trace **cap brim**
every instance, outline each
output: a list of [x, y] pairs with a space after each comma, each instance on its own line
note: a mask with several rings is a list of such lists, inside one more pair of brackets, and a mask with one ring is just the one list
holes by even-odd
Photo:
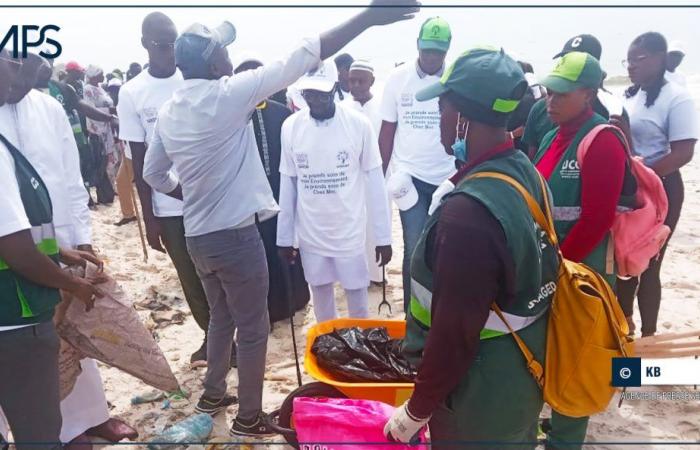
[[426, 101], [438, 97], [448, 91], [449, 89], [444, 85], [440, 82], [439, 81], [416, 92], [415, 97], [417, 101]]
[[328, 81], [320, 80], [300, 80], [297, 87], [300, 91], [309, 90], [313, 90], [323, 92], [331, 92], [334, 88], [336, 83]]
[[224, 21], [211, 32], [215, 36], [218, 43], [225, 47], [229, 45], [235, 41], [236, 37], [236, 30], [233, 24], [228, 21]]
[[583, 86], [569, 80], [556, 76], [549, 75], [540, 81], [540, 85], [541, 85], [550, 90], [557, 93], [566, 93], [571, 92], [583, 87]]
[[446, 53], [449, 49], [450, 43], [448, 42], [433, 40], [422, 40], [418, 39], [418, 50], [435, 50], [440, 51]]

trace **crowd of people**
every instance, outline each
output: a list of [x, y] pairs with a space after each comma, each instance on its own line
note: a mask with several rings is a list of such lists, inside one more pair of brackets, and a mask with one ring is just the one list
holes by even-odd
[[[74, 277], [60, 267], [102, 262], [92, 247], [90, 209], [118, 198], [122, 217], [114, 226], [134, 226], [141, 210], [147, 246], [170, 257], [194, 320], [202, 331], [202, 343], [189, 362], [207, 368], [196, 411], [214, 415], [237, 403], [239, 409], [230, 430], [233, 435], [258, 438], [275, 432], [262, 406], [267, 345], [271, 322], [287, 318], [311, 300], [318, 323], [338, 317], [334, 283], [345, 289], [349, 317], [369, 318], [368, 286], [387, 282], [382, 271], [392, 258], [392, 202], [398, 207], [403, 239], [402, 276], [407, 329], [404, 351], [419, 364], [415, 392], [386, 425], [386, 437], [408, 443], [428, 423], [433, 441], [493, 441], [520, 443], [535, 442], [544, 399], [511, 335], [516, 330], [538, 358], [543, 358], [548, 314], [557, 275], [557, 248], [536, 225], [521, 195], [498, 180], [472, 179], [474, 172], [495, 171], [516, 179], [543, 207], [550, 195], [559, 247], [565, 258], [591, 266], [614, 287], [634, 335], [633, 306], [638, 298], [642, 337], [655, 334], [661, 298], [660, 272], [666, 245], [640, 277], [618, 278], [610, 233], [617, 212], [635, 207], [635, 181], [629, 166], [633, 154], [661, 178], [668, 200], [667, 226], [676, 228], [685, 196], [680, 169], [691, 161], [700, 130], [695, 106], [679, 70], [684, 48], [653, 31], [632, 40], [625, 62], [632, 84], [618, 101], [604, 87], [601, 42], [586, 33], [567, 40], [546, 78], [535, 80], [532, 67], [499, 48], [472, 48], [447, 65], [446, 54], [454, 44], [448, 20], [433, 16], [418, 26], [416, 59], [396, 66], [388, 76], [382, 93], [374, 92], [375, 70], [372, 62], [345, 53], [328, 60], [364, 30], [412, 18], [418, 7], [369, 8], [322, 35], [307, 39], [283, 60], [268, 62], [252, 53], [236, 52], [232, 63], [227, 48], [236, 38], [236, 28], [228, 21], [212, 29], [198, 22], [179, 32], [170, 18], [156, 11], [143, 19], [141, 42], [148, 55], [148, 64], [132, 63], [126, 73], [71, 61], [60, 69], [38, 54], [16, 59], [4, 51], [0, 57], [0, 165], [5, 187], [0, 198], [0, 390], [0, 403], [18, 450], [40, 442], [48, 448], [88, 446], [92, 435], [114, 442], [139, 436], [131, 426], [110, 416], [99, 371], [93, 359], [81, 360], [82, 371], [70, 396], [58, 400], [58, 337], [51, 319], [62, 289], [91, 307], [101, 296], [99, 281]], [[585, 440], [588, 420], [551, 412], [546, 448], [576, 448]], [[579, 144], [599, 125], [614, 125], [594, 135], [584, 159], [578, 159]], [[238, 368], [238, 395], [230, 393], [225, 379], [231, 368]], [[493, 302], [508, 320], [507, 324], [493, 311]]]

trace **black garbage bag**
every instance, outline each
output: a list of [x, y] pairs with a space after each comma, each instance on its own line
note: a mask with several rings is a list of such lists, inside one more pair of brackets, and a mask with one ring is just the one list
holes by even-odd
[[334, 375], [339, 381], [354, 382], [415, 382], [416, 370], [401, 354], [401, 344], [402, 340], [390, 338], [385, 327], [362, 329], [353, 326], [352, 328], [335, 329], [332, 333], [325, 334], [316, 338], [311, 350], [316, 357], [318, 365]]

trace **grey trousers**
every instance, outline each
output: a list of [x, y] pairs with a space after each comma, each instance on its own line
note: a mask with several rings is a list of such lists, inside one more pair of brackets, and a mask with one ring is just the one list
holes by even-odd
[[239, 406], [239, 419], [253, 420], [262, 409], [262, 397], [268, 336], [270, 329], [267, 305], [269, 283], [266, 257], [262, 240], [255, 225], [242, 228], [219, 231], [195, 237], [187, 237], [187, 246], [205, 291], [209, 306], [210, 314], [207, 349], [207, 371], [204, 382], [204, 396], [217, 399], [227, 394], [226, 376], [230, 367], [231, 349], [236, 328], [238, 349], [237, 355], [239, 384], [238, 388]]
[[58, 356], [59, 340], [52, 322], [46, 322], [38, 325], [7, 331], [0, 331], [0, 404], [5, 414], [13, 434], [13, 439], [18, 450], [61, 448], [59, 439], [62, 423], [60, 408]]

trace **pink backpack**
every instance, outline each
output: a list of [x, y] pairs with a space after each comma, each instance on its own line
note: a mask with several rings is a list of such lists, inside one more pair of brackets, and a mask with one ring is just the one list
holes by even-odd
[[617, 213], [611, 231], [614, 246], [615, 260], [617, 264], [617, 274], [622, 277], [633, 277], [640, 276], [648, 267], [651, 260], [657, 257], [669, 236], [671, 230], [664, 222], [666, 218], [668, 207], [668, 200], [661, 180], [655, 172], [644, 165], [640, 158], [633, 157], [630, 153], [628, 143], [623, 133], [617, 127], [607, 124], [600, 124], [593, 128], [581, 141], [577, 150], [577, 159], [580, 167], [587, 151], [598, 133], [609, 128], [617, 132], [622, 139], [626, 150], [631, 171], [637, 183], [637, 191], [635, 195], [636, 208], [631, 210]]

